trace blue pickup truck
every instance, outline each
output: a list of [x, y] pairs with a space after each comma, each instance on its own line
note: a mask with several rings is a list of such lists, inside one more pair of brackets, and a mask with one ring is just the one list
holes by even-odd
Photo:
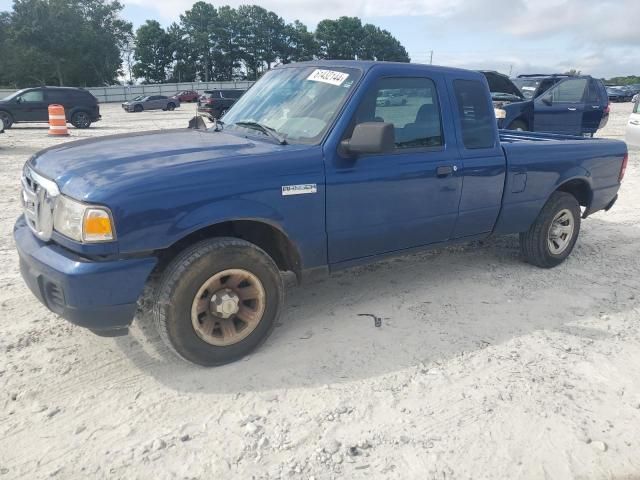
[[[182, 358], [203, 365], [218, 365], [238, 359], [259, 345], [269, 335], [283, 307], [284, 289], [281, 271], [293, 272], [300, 283], [349, 267], [420, 249], [504, 234], [519, 234], [525, 261], [549, 269], [565, 260], [576, 243], [582, 218], [613, 207], [624, 172], [628, 150], [623, 142], [544, 134], [498, 131], [487, 83], [481, 73], [457, 69], [409, 64], [346, 61], [322, 61], [281, 66], [265, 74], [213, 128], [154, 131], [81, 140], [40, 151], [25, 163], [22, 181], [23, 213], [13, 229], [23, 277], [34, 294], [52, 311], [101, 335], [126, 334], [144, 290], [151, 290], [149, 306], [162, 339]], [[380, 96], [403, 98], [400, 102], [378, 102]]]

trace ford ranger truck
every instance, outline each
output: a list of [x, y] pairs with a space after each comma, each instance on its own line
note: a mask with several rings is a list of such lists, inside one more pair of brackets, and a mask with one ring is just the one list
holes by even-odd
[[[80, 140], [40, 151], [25, 163], [22, 184], [23, 213], [13, 229], [23, 278], [40, 301], [56, 314], [102, 335], [126, 334], [142, 294], [163, 341], [185, 360], [208, 366], [223, 364], [247, 355], [269, 336], [284, 305], [283, 272], [293, 272], [299, 282], [386, 257], [496, 235], [519, 234], [523, 260], [546, 269], [564, 262], [575, 246], [583, 219], [614, 206], [625, 168], [628, 150], [622, 141], [498, 130], [487, 84], [482, 74], [466, 70], [411, 64], [346, 61], [321, 61], [280, 66], [266, 73], [213, 128], [152, 131]], [[401, 96], [406, 102], [378, 102], [379, 97]]]

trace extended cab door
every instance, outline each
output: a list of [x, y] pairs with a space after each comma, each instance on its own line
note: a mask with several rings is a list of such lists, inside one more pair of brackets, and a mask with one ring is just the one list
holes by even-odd
[[[460, 163], [453, 132], [453, 121], [448, 108], [441, 107], [449, 104], [443, 77], [432, 73], [421, 75], [417, 68], [412, 76], [406, 76], [406, 70], [387, 65], [370, 71], [352, 106], [348, 124], [339, 134], [341, 139], [349, 139], [356, 124], [375, 121], [393, 123], [395, 130], [395, 148], [391, 153], [362, 155], [355, 158], [341, 153], [337, 145], [326, 152], [326, 218], [328, 242], [329, 263], [333, 264], [448, 240], [451, 236], [457, 218], [462, 184], [459, 173]], [[393, 103], [384, 100], [390, 95], [401, 97], [404, 101]]]
[[568, 78], [560, 82], [536, 99], [534, 103], [534, 131], [578, 135], [582, 135], [582, 121], [585, 105], [583, 101], [588, 82], [588, 78]]
[[452, 238], [460, 238], [486, 235], [492, 231], [501, 208], [506, 168], [506, 159], [498, 138], [498, 133], [491, 98], [484, 78], [472, 73], [460, 72], [451, 77], [451, 107], [458, 113], [455, 117], [458, 135], [458, 143], [462, 160], [462, 166], [458, 173], [463, 179], [463, 189], [459, 207], [459, 215]]

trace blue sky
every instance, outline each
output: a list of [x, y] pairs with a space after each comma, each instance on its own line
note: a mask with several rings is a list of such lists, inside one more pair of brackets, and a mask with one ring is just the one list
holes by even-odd
[[[354, 15], [388, 30], [404, 44], [414, 62], [428, 63], [431, 49], [435, 64], [473, 68], [494, 69], [506, 73], [561, 72], [574, 68], [593, 75], [607, 77], [640, 73], [640, 31], [637, 20], [640, 16], [640, 0], [393, 0], [264, 0], [254, 2], [281, 15], [288, 21], [300, 19], [312, 29], [322, 18], [335, 18], [341, 15]], [[166, 26], [178, 19], [179, 14], [192, 5], [193, 0], [121, 0], [125, 7], [123, 15], [137, 26], [147, 19], [156, 19]], [[222, 2], [211, 2], [216, 6], [227, 4], [235, 6], [252, 1], [231, 0]], [[0, 9], [7, 10], [11, 5], [11, 0], [0, 0]]]

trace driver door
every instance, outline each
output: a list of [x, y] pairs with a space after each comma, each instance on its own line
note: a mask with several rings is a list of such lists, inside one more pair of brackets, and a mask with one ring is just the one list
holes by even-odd
[[[350, 137], [356, 124], [375, 121], [394, 124], [396, 148], [390, 153], [360, 155], [356, 158], [341, 155], [339, 150], [327, 164], [326, 210], [329, 262], [335, 264], [369, 256], [378, 255], [447, 240], [451, 237], [457, 219], [463, 179], [458, 173], [461, 168], [461, 161], [453, 139], [444, 137], [453, 130], [444, 126], [451, 121], [449, 113], [441, 110], [442, 99], [446, 99], [446, 86], [439, 75], [431, 75], [416, 77], [379, 78], [369, 87], [344, 135], [345, 139]], [[403, 98], [406, 102], [387, 101], [394, 95]]]
[[560, 82], [536, 99], [534, 103], [534, 131], [575, 135], [582, 135], [582, 120], [585, 106], [584, 97], [588, 82], [587, 78], [570, 78]]
[[20, 121], [35, 122], [35, 121], [44, 122], [48, 121], [48, 103], [46, 102], [45, 93], [43, 90], [32, 90], [24, 93], [15, 99], [16, 103], [14, 117], [16, 121]]

